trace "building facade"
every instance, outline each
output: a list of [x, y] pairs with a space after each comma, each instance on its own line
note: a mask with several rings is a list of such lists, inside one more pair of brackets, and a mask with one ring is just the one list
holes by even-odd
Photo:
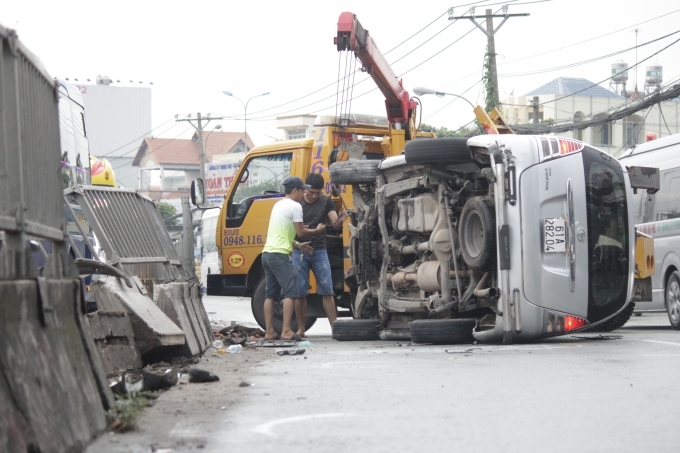
[[[539, 108], [538, 121], [545, 124], [561, 125], [595, 119], [604, 119], [617, 109], [629, 107], [643, 96], [635, 91], [627, 98], [584, 79], [560, 77], [522, 96], [511, 96], [502, 100], [502, 112], [509, 124], [526, 125], [533, 123], [532, 99], [538, 97]], [[560, 136], [581, 140], [615, 156], [619, 155], [636, 144], [644, 142], [647, 133], [652, 131], [658, 138], [680, 133], [679, 122], [680, 102], [674, 100], [659, 103], [646, 110], [638, 112], [621, 119], [598, 126], [554, 134]]]

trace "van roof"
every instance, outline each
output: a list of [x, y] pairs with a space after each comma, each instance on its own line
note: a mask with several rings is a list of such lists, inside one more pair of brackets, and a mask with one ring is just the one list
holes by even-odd
[[657, 139], [637, 145], [631, 150], [621, 157], [621, 159], [634, 155], [639, 155], [639, 154], [663, 148], [675, 145], [680, 144], [680, 134], [676, 134]]

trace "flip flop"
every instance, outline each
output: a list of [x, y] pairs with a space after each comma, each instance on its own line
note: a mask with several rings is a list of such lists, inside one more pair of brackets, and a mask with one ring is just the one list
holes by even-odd
[[281, 338], [280, 339], [284, 341], [302, 341], [301, 337], [297, 334], [295, 333], [292, 337], [287, 339]]

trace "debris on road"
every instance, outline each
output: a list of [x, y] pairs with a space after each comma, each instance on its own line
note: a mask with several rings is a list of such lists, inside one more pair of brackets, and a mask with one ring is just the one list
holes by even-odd
[[298, 343], [298, 346], [304, 348], [310, 347], [314, 347], [314, 343], [310, 342], [312, 341], [305, 340]]
[[255, 386], [255, 384], [249, 383], [245, 381], [242, 381], [239, 385], [239, 387], [248, 387]]
[[119, 381], [111, 386], [111, 390], [115, 393], [123, 395], [136, 393], [144, 391], [152, 391], [165, 390], [177, 384], [179, 379], [178, 368], [174, 367], [161, 375], [143, 370], [133, 370], [124, 372]]
[[304, 354], [306, 350], [304, 349], [285, 349], [283, 350], [277, 350], [276, 352], [279, 356], [288, 355], [302, 355]]
[[259, 328], [249, 327], [241, 325], [233, 325], [227, 327], [215, 329], [215, 325], [213, 328], [216, 338], [220, 338], [224, 345], [244, 345], [249, 340], [256, 340], [264, 337], [265, 332]]
[[482, 350], [482, 348], [472, 348], [462, 351], [452, 351], [446, 350], [444, 351], [448, 354], [466, 354], [474, 352], [476, 350]]
[[219, 381], [219, 376], [205, 370], [195, 367], [191, 367], [188, 372], [189, 376], [189, 382], [195, 383], [199, 383], [212, 382]]
[[587, 336], [580, 336], [572, 335], [573, 338], [585, 340], [616, 340], [621, 339], [624, 337], [621, 335], [609, 335]]

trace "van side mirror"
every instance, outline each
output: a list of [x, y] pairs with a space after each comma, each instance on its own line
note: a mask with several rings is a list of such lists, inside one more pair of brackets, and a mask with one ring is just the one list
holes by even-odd
[[637, 193], [637, 189], [646, 189], [649, 195], [656, 193], [660, 188], [660, 180], [659, 169], [651, 167], [629, 166], [631, 167], [626, 167], [628, 172], [631, 186], [634, 190], [634, 193]]
[[191, 186], [191, 198], [192, 204], [198, 207], [202, 207], [205, 203], [205, 191], [204, 182], [201, 178], [197, 178], [192, 181]]

